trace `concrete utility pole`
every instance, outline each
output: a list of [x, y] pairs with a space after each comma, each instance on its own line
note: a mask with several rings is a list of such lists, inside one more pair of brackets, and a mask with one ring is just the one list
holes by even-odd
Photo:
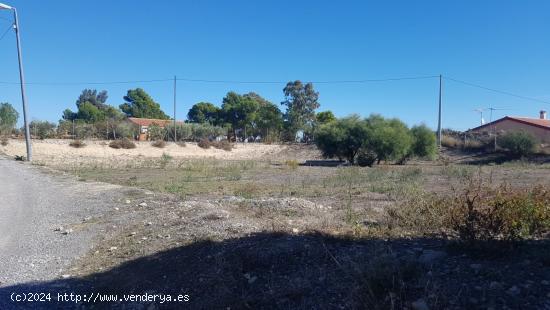
[[440, 73], [439, 78], [439, 102], [438, 119], [437, 138], [437, 143], [439, 148], [441, 148], [442, 132], [442, 127], [441, 129], [442, 123], [442, 76]]
[[0, 10], [4, 9], [8, 10], [12, 10], [14, 14], [14, 28], [16, 35], [17, 46], [19, 67], [20, 79], [20, 84], [22, 101], [25, 132], [26, 147], [27, 155], [27, 161], [32, 161], [32, 152], [31, 137], [29, 127], [27, 111], [27, 105], [25, 91], [25, 86], [24, 73], [22, 61], [22, 56], [20, 38], [18, 17], [16, 8], [0, 3]]
[[174, 78], [174, 124], [174, 142], [177, 142], [177, 136], [176, 119], [176, 95], [177, 79], [175, 75]]

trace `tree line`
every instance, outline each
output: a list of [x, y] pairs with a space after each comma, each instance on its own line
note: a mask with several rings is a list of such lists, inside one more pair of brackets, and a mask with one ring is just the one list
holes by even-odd
[[[424, 125], [415, 126], [411, 128], [398, 119], [387, 119], [379, 115], [372, 115], [363, 119], [356, 115], [337, 119], [331, 111], [317, 112], [320, 106], [319, 95], [312, 84], [299, 81], [290, 81], [283, 89], [284, 99], [279, 105], [271, 102], [254, 92], [241, 94], [231, 91], [224, 96], [219, 106], [208, 102], [200, 102], [193, 105], [188, 112], [186, 124], [169, 125], [164, 128], [153, 124], [148, 130], [149, 136], [152, 140], [174, 140], [174, 131], [178, 140], [193, 140], [212, 139], [219, 136], [225, 136], [232, 141], [260, 141], [264, 142], [297, 141], [314, 142], [325, 157], [346, 160], [351, 164], [370, 165], [384, 161], [403, 163], [413, 157], [433, 158], [437, 152], [435, 133]], [[34, 121], [30, 123], [31, 134], [40, 138], [60, 137], [117, 139], [136, 137], [136, 127], [125, 121], [127, 117], [149, 118], [166, 120], [170, 118], [153, 98], [141, 88], [130, 89], [123, 98], [124, 102], [117, 107], [107, 104], [108, 96], [107, 91], [98, 91], [94, 89], [84, 89], [76, 101], [76, 112], [69, 109], [64, 110], [58, 125], [48, 122]], [[0, 130], [15, 126], [18, 114], [9, 104], [1, 104], [0, 109]], [[284, 111], [278, 107], [285, 107]]]
[[[320, 105], [318, 101], [319, 93], [314, 90], [313, 84], [299, 81], [291, 81], [283, 88], [284, 100], [280, 105], [287, 108], [282, 112], [278, 105], [271, 102], [254, 92], [241, 94], [231, 91], [222, 99], [220, 107], [208, 102], [200, 102], [192, 106], [187, 114], [188, 122], [193, 125], [177, 125], [176, 135], [183, 138], [197, 136], [207, 132], [212, 135], [224, 135], [235, 141], [262, 141], [266, 142], [287, 141], [294, 141], [298, 138], [307, 141], [312, 139], [315, 126], [329, 117], [335, 118], [331, 112], [315, 113]], [[65, 109], [58, 124], [45, 121], [33, 121], [30, 125], [32, 134], [41, 138], [64, 137], [117, 139], [123, 137], [131, 137], [136, 134], [133, 126], [126, 121], [127, 117], [146, 118], [168, 120], [170, 118], [153, 98], [141, 88], [128, 90], [123, 103], [116, 107], [107, 103], [108, 95], [106, 90], [84, 89], [76, 101], [76, 110]], [[2, 126], [12, 130], [17, 122], [18, 114], [7, 102], [4, 109], [10, 108], [9, 117], [4, 120], [0, 119]], [[155, 138], [161, 134], [168, 140], [174, 131], [173, 127], [162, 130], [153, 128]]]

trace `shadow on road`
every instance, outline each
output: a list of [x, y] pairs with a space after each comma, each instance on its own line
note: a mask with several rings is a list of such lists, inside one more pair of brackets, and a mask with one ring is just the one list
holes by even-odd
[[[202, 241], [126, 262], [112, 269], [81, 278], [62, 279], [50, 282], [30, 283], [0, 288], [0, 309], [34, 308], [154, 309], [158, 308], [175, 309], [379, 309], [410, 307], [412, 302], [425, 302], [432, 309], [445, 308], [450, 306], [470, 308], [480, 306], [544, 308], [548, 288], [540, 284], [550, 277], [550, 262], [548, 240], [520, 245], [520, 251], [487, 260], [472, 257], [455, 250], [451, 251], [444, 240], [426, 238], [392, 240], [335, 238], [315, 233], [299, 235], [276, 233], [261, 233], [246, 237], [226, 240], [220, 242]], [[11, 292], [23, 293], [50, 292], [57, 300], [57, 294], [66, 292], [116, 294], [123, 298], [122, 294], [188, 294], [190, 301], [182, 303], [125, 302], [83, 303], [77, 307], [76, 303], [14, 303], [9, 300]], [[525, 289], [522, 284], [533, 282], [530, 289]], [[519, 292], [508, 290], [514, 284]]]

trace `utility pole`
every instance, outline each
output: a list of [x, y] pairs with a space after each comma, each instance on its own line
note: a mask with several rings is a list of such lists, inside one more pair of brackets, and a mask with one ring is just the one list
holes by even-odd
[[174, 86], [173, 84], [174, 90], [173, 89], [174, 97], [174, 134], [174, 141], [176, 144], [177, 140], [177, 136], [176, 119], [176, 95], [177, 79], [175, 75], [174, 78]]
[[440, 73], [439, 78], [439, 100], [438, 119], [437, 138], [437, 143], [439, 148], [441, 148], [442, 132], [442, 127], [441, 129], [442, 123], [442, 76]]
[[25, 83], [23, 66], [22, 61], [22, 56], [20, 39], [19, 26], [18, 16], [16, 8], [0, 3], [0, 9], [12, 10], [14, 14], [14, 28], [16, 35], [16, 39], [19, 65], [20, 83], [22, 101], [25, 132], [26, 147], [27, 155], [27, 161], [32, 161], [32, 156], [31, 135], [28, 120], [27, 105], [25, 91]]

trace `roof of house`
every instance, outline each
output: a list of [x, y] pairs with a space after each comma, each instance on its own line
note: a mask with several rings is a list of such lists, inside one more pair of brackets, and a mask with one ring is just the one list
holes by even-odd
[[508, 120], [528, 125], [549, 130], [550, 130], [550, 120], [548, 119], [535, 118], [521, 117], [505, 116], [507, 117], [502, 118], [486, 124], [470, 129], [470, 131], [479, 130], [490, 126], [503, 121]]
[[[152, 119], [146, 118], [141, 118], [127, 117], [130, 122], [140, 126], [149, 126], [155, 124], [159, 126], [160, 127], [164, 127], [169, 124], [173, 124], [173, 120]], [[176, 124], [184, 124], [184, 122], [182, 121], [176, 121]]]

